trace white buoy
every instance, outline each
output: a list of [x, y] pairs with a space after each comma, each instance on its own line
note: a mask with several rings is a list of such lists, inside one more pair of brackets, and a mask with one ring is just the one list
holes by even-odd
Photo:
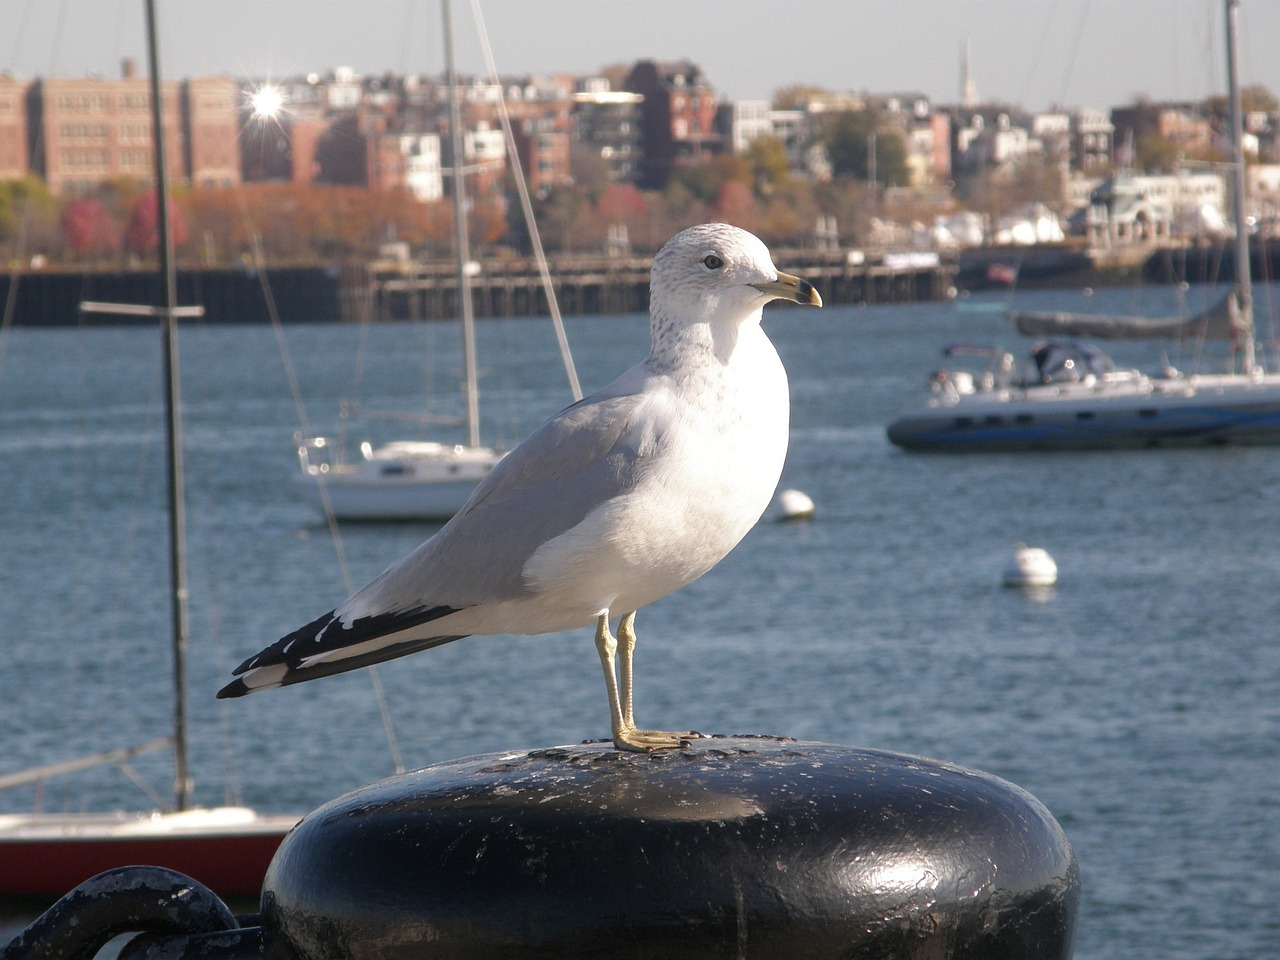
[[775, 498], [774, 509], [777, 519], [782, 521], [812, 518], [815, 512], [814, 502], [804, 492], [794, 489], [786, 489], [779, 492]]
[[1045, 549], [1018, 544], [1003, 572], [1003, 584], [1009, 587], [1040, 587], [1051, 586], [1056, 583], [1058, 572], [1056, 563]]

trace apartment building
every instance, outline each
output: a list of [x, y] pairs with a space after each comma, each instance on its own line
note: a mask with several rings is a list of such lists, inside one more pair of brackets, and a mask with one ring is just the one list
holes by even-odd
[[634, 181], [641, 156], [640, 139], [640, 107], [644, 99], [641, 94], [611, 89], [609, 81], [602, 76], [586, 79], [573, 97], [572, 134], [573, 141], [596, 154], [604, 163], [609, 181], [621, 183]]
[[[45, 180], [52, 194], [63, 196], [84, 194], [114, 179], [151, 181], [154, 171], [150, 81], [137, 75], [132, 61], [125, 61], [122, 78], [111, 80], [98, 77], [37, 79], [28, 86], [25, 99], [30, 136], [29, 153], [31, 170]], [[236, 82], [228, 78], [205, 78], [180, 82], [166, 81], [161, 84], [161, 107], [167, 175], [174, 180], [212, 186], [240, 181]]]
[[26, 112], [24, 102], [27, 84], [13, 77], [0, 75], [0, 179], [19, 179], [29, 173], [26, 125]]
[[641, 110], [642, 161], [640, 165], [639, 186], [646, 188], [661, 188], [665, 186], [673, 170], [681, 164], [703, 160], [719, 153], [724, 145], [715, 125], [717, 106], [714, 90], [697, 65], [687, 60], [644, 60], [636, 63], [628, 75], [625, 85], [628, 91], [643, 95]]
[[241, 182], [241, 171], [238, 135], [240, 129], [238, 84], [230, 77], [206, 77], [184, 81], [181, 86], [182, 128], [185, 134], [184, 177], [196, 186], [228, 186]]

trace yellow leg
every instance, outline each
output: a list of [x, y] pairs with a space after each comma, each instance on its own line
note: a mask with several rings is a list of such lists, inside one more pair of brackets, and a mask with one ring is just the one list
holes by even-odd
[[621, 646], [620, 680], [621, 684], [621, 707], [624, 724], [634, 728], [633, 703], [634, 692], [633, 681], [633, 657], [636, 640], [634, 629], [635, 611], [623, 616], [619, 623], [617, 639]]
[[[634, 611], [623, 616], [616, 640], [609, 629], [607, 613], [598, 618], [595, 640], [603, 671], [610, 705], [612, 735], [615, 746], [622, 751], [645, 752], [652, 750], [680, 748], [699, 735], [693, 732], [681, 732], [638, 730], [635, 726], [633, 716], [633, 653], [636, 639], [634, 631]], [[621, 643], [621, 692], [619, 688], [616, 664], [619, 643]]]
[[615, 667], [615, 659], [617, 643], [609, 629], [607, 613], [598, 618], [595, 642], [603, 671], [609, 702], [612, 734], [616, 742], [626, 723], [620, 702]]

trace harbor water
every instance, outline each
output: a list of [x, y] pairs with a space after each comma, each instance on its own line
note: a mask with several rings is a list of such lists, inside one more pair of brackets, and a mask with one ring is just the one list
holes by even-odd
[[[812, 521], [759, 524], [728, 559], [697, 583], [638, 614], [636, 717], [644, 725], [730, 734], [765, 733], [925, 755], [983, 769], [1027, 788], [1056, 815], [1074, 844], [1083, 879], [1076, 956], [1088, 960], [1262, 960], [1280, 953], [1280, 448], [1052, 454], [910, 455], [888, 445], [884, 424], [925, 397], [925, 382], [948, 342], [991, 343], [1026, 352], [988, 296], [945, 304], [812, 310], [769, 307], [765, 323], [791, 375], [793, 438], [782, 485], [805, 491], [817, 505]], [[294, 431], [336, 432], [344, 400], [401, 412], [419, 409], [423, 395], [457, 393], [457, 330], [452, 324], [317, 325], [231, 327], [190, 323], [181, 334], [193, 626], [189, 690], [197, 802], [243, 801], [266, 811], [303, 811], [393, 772], [397, 753], [407, 768], [485, 752], [569, 743], [608, 736], [608, 711], [590, 631], [540, 637], [471, 638], [378, 668], [394, 739], [388, 738], [368, 670], [226, 703], [213, 694], [242, 659], [346, 597], [342, 557], [359, 587], [433, 531], [429, 524], [344, 525], [339, 553], [327, 527], [293, 496]], [[0, 774], [152, 739], [168, 732], [170, 685], [159, 337], [152, 329], [103, 327], [89, 321], [79, 329], [14, 329], [0, 334]], [[485, 435], [513, 443], [570, 399], [548, 321], [486, 321], [478, 329]], [[121, 770], [106, 768], [0, 794], [0, 812], [148, 807], [153, 801]], [[633, 315], [570, 319], [568, 333], [585, 389], [598, 388], [645, 354], [647, 319]], [[1018, 542], [1048, 549], [1060, 570], [1057, 586], [1030, 591], [1002, 587], [1001, 572]], [[1108, 290], [1089, 298], [1089, 309], [1158, 314], [1172, 307], [1176, 291]], [[163, 800], [173, 776], [163, 754], [136, 758], [132, 772]], [[1081, 309], [1080, 291], [1018, 294], [1024, 309]], [[415, 435], [408, 422], [363, 421], [351, 440]], [[1134, 343], [1118, 356], [1140, 365], [1196, 360]], [[1265, 285], [1256, 291], [1263, 317], [1278, 291]], [[1191, 287], [1192, 309], [1221, 291]], [[295, 371], [302, 414], [292, 399], [287, 369]]]

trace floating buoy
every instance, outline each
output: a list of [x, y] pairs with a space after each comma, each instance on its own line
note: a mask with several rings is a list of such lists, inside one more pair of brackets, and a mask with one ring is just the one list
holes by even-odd
[[787, 489], [779, 492], [774, 500], [774, 509], [778, 520], [782, 521], [813, 518], [815, 511], [815, 505], [811, 498], [801, 491], [793, 489]]
[[1056, 583], [1058, 572], [1056, 563], [1045, 549], [1018, 544], [1003, 573], [1003, 582], [1006, 587], [1038, 587], [1051, 586]]

